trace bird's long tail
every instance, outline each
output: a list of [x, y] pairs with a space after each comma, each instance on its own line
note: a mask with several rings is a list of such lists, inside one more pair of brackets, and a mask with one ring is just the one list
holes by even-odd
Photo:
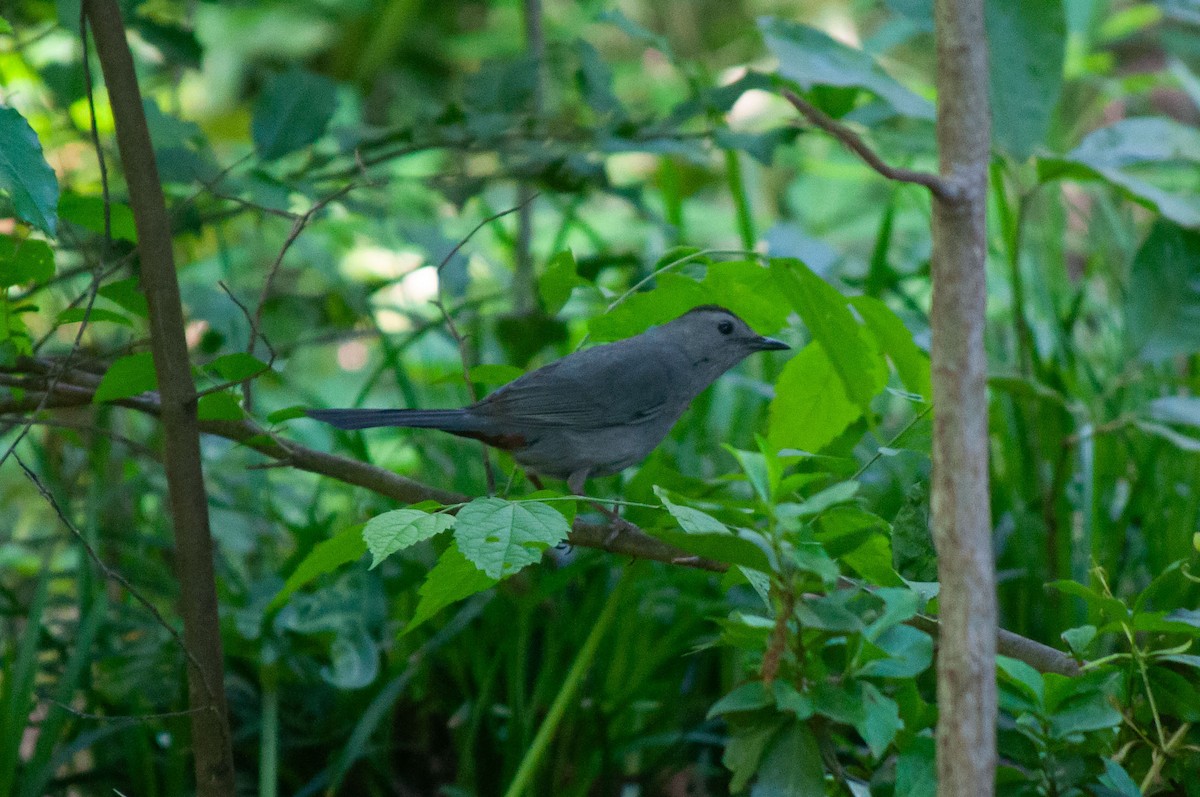
[[407, 409], [315, 409], [306, 411], [307, 416], [345, 430], [352, 430], [381, 427], [431, 428], [454, 433], [479, 431], [479, 421], [462, 409], [419, 410]]

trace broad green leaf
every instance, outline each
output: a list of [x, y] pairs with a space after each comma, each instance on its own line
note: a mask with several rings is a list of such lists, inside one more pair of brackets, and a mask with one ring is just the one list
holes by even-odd
[[1045, 685], [1043, 677], [1038, 671], [1025, 662], [998, 654], [997, 659], [997, 671], [1010, 682], [1018, 686], [1031, 697], [1035, 698], [1039, 705], [1045, 701]]
[[875, 659], [866, 663], [863, 667], [860, 674], [865, 677], [900, 678], [913, 678], [928, 669], [933, 659], [933, 641], [928, 634], [907, 625], [895, 625], [882, 633], [874, 640], [874, 644], [888, 654], [888, 658]]
[[113, 302], [129, 312], [142, 318], [148, 318], [148, 303], [144, 294], [140, 289], [137, 277], [132, 277], [103, 285], [98, 292], [101, 297]]
[[1099, 778], [1100, 783], [1118, 797], [1144, 797], [1141, 789], [1120, 764], [1108, 757], [1104, 757], [1103, 761], [1105, 769], [1105, 774]]
[[1153, 227], [1134, 258], [1131, 268], [1125, 308], [1127, 329], [1133, 349], [1142, 360], [1154, 362], [1200, 351], [1200, 232], [1185, 229], [1165, 221], [1159, 221]]
[[772, 334], [785, 326], [792, 309], [788, 301], [780, 294], [770, 270], [754, 260], [716, 262], [708, 266], [701, 286], [707, 290], [710, 302], [730, 309], [760, 334]]
[[289, 420], [306, 417], [306, 408], [302, 405], [294, 405], [292, 406], [280, 409], [268, 414], [267, 419], [268, 423], [273, 424], [278, 424]]
[[1065, 156], [1041, 159], [1038, 163], [1039, 176], [1044, 180], [1057, 179], [1103, 180], [1119, 188], [1132, 198], [1156, 210], [1168, 219], [1184, 227], [1200, 227], [1200, 198], [1190, 194], [1172, 193], [1152, 183], [1137, 173], [1136, 167], [1149, 164], [1171, 165], [1186, 164], [1193, 170], [1200, 161], [1200, 129], [1166, 118], [1139, 117], [1124, 120], [1092, 132], [1073, 150]]
[[818, 86], [825, 86], [866, 89], [887, 103], [899, 115], [928, 120], [934, 119], [935, 111], [933, 104], [909, 90], [886, 73], [867, 53], [844, 45], [819, 30], [797, 23], [769, 17], [758, 19], [758, 26], [770, 51], [779, 59], [779, 75], [796, 83], [805, 90]]
[[593, 318], [589, 321], [588, 328], [592, 339], [598, 342], [614, 341], [644, 332], [651, 327], [674, 319], [695, 307], [709, 303], [713, 300], [707, 290], [694, 280], [677, 274], [667, 273], [657, 277], [655, 289], [633, 295], [611, 312]]
[[223, 379], [230, 382], [246, 380], [254, 376], [259, 375], [268, 370], [267, 364], [252, 355], [241, 352], [222, 355], [207, 363], [205, 367], [214, 371]]
[[751, 681], [735, 688], [719, 700], [711, 707], [706, 716], [708, 720], [727, 713], [751, 711], [773, 705], [773, 698], [762, 681]]
[[[69, 192], [63, 194], [58, 203], [58, 214], [61, 219], [100, 235], [104, 235], [104, 200], [102, 196], [84, 195]], [[109, 207], [111, 234], [114, 239], [121, 239], [136, 243], [137, 237], [133, 213], [129, 206], [123, 203], [110, 200]]]
[[1060, 636], [1077, 656], [1082, 657], [1086, 655], [1092, 643], [1097, 636], [1097, 628], [1093, 625], [1085, 625], [1063, 631]]
[[454, 526], [455, 518], [451, 515], [444, 513], [433, 514], [411, 509], [401, 509], [386, 512], [370, 519], [363, 530], [363, 538], [373, 558], [371, 568], [378, 566], [384, 559], [396, 552], [428, 539]]
[[860, 484], [856, 481], [843, 481], [822, 490], [799, 504], [781, 504], [777, 509], [777, 514], [782, 517], [797, 518], [811, 518], [820, 515], [832, 507], [853, 501], [857, 495]]
[[93, 398], [94, 403], [117, 400], [132, 397], [156, 388], [157, 381], [151, 352], [142, 352], [119, 358], [112, 364], [101, 379]]
[[252, 124], [252, 136], [259, 155], [265, 160], [273, 160], [309, 145], [323, 134], [336, 108], [336, 84], [326, 77], [297, 68], [272, 77], [255, 107]]
[[19, 112], [13, 108], [0, 106], [0, 188], [9, 194], [18, 217], [51, 236], [56, 235], [57, 221], [57, 206], [59, 187], [55, 174], [44, 158], [42, 148], [36, 134]]
[[931, 380], [931, 368], [929, 356], [915, 344], [912, 334], [896, 314], [881, 301], [872, 297], [861, 295], [850, 298], [849, 303], [859, 314], [874, 337], [880, 350], [890, 359], [904, 385], [910, 390], [929, 401], [932, 397]]
[[677, 520], [684, 531], [691, 534], [730, 534], [729, 528], [717, 519], [699, 510], [672, 502], [668, 496], [668, 492], [655, 484], [653, 491], [671, 515]]
[[817, 740], [807, 724], [798, 721], [793, 722], [776, 736], [759, 764], [757, 778], [751, 789], [751, 797], [774, 797], [786, 795], [820, 795], [825, 793], [823, 763]]
[[878, 760], [887, 750], [904, 724], [899, 715], [899, 708], [895, 701], [884, 695], [872, 683], [866, 682], [862, 684], [865, 718], [855, 726], [867, 744], [873, 757]]
[[291, 595], [301, 587], [320, 576], [361, 558], [367, 550], [362, 534], [363, 524], [357, 524], [316, 545], [288, 577], [283, 587], [267, 607], [268, 612], [283, 605]]
[[45, 241], [29, 238], [21, 239], [0, 235], [0, 288], [33, 282], [38, 283], [48, 281], [54, 275], [55, 265], [53, 251]]
[[1066, 20], [1062, 0], [986, 0], [985, 15], [989, 50], [993, 55], [989, 60], [989, 69], [993, 135], [996, 144], [1020, 160], [1028, 158], [1045, 137], [1062, 90], [1066, 40]]
[[850, 400], [839, 377], [821, 345], [813, 341], [788, 361], [776, 382], [775, 395], [769, 407], [768, 440], [778, 449], [792, 448], [816, 454], [836, 438], [862, 415], [862, 407]]
[[422, 624], [443, 608], [472, 595], [490, 588], [498, 583], [499, 579], [491, 578], [463, 555], [455, 545], [449, 545], [437, 562], [429, 572], [419, 590], [420, 599], [412, 620], [405, 626], [403, 633], [407, 634]]
[[202, 396], [198, 401], [197, 410], [198, 421], [237, 421], [243, 419], [245, 415], [238, 396], [228, 390], [224, 390]]
[[819, 343], [832, 364], [845, 390], [845, 394], [853, 403], [865, 408], [886, 384], [887, 375], [886, 366], [881, 357], [868, 340], [868, 336], [855, 319], [848, 306], [846, 297], [796, 259], [774, 258], [771, 262], [771, 271], [779, 288], [801, 317], [815, 343]]
[[458, 512], [455, 536], [459, 548], [464, 555], [492, 579], [504, 578], [541, 559], [543, 550], [567, 539], [570, 528], [563, 516], [551, 507], [535, 502], [515, 503], [496, 498], [485, 498], [472, 501]]
[[780, 728], [780, 722], [759, 721], [749, 725], [738, 725], [731, 728], [722, 758], [722, 762], [732, 775], [729, 788], [731, 795], [743, 791], [758, 771], [766, 750], [777, 734]]
[[588, 284], [578, 275], [576, 261], [570, 249], [560, 252], [551, 258], [538, 282], [538, 289], [545, 311], [551, 315], [555, 315], [563, 308], [575, 287]]
[[699, 510], [672, 502], [665, 491], [656, 485], [653, 490], [683, 530], [682, 532], [671, 529], [650, 529], [651, 534], [688, 552], [707, 558], [760, 571], [771, 570], [772, 557], [769, 543], [755, 531], [740, 529], [731, 529], [715, 518]]
[[94, 307], [88, 312], [84, 307], [73, 307], [61, 312], [56, 320], [56, 326], [81, 322], [87, 317], [88, 323], [106, 322], [115, 323], [128, 327], [132, 327], [133, 323], [129, 318], [117, 312], [101, 308]]
[[896, 766], [896, 775], [895, 794], [907, 797], [935, 797], [937, 790], [937, 777], [935, 755], [935, 741], [931, 738], [922, 736], [915, 739], [912, 744], [899, 755]]
[[782, 711], [793, 713], [800, 721], [811, 717], [815, 711], [812, 701], [808, 696], [801, 693], [790, 683], [780, 680], [776, 680], [773, 685], [773, 695], [776, 706]]
[[512, 381], [524, 374], [523, 370], [514, 366], [502, 364], [481, 364], [470, 368], [469, 375], [472, 382], [496, 386], [502, 385]]

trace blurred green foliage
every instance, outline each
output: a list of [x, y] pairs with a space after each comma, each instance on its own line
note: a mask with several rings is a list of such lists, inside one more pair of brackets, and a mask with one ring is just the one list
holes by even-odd
[[[934, 169], [931, 1], [541, 3], [544, 59], [530, 55], [524, 3], [331, 0], [317, 3], [153, 0], [123, 4], [172, 223], [203, 419], [253, 422], [284, 440], [344, 454], [473, 498], [454, 520], [438, 505], [397, 506], [365, 490], [266, 462], [251, 446], [204, 439], [236, 760], [246, 793], [500, 795], [520, 775], [538, 795], [933, 794], [933, 639], [908, 621], [938, 608], [929, 517], [929, 198], [920, 187], [886, 182], [826, 136], [799, 127], [775, 88], [786, 85], [855, 129], [891, 164]], [[1197, 794], [1200, 481], [1200, 110], [1200, 15], [1183, 0], [988, 0], [993, 118], [988, 289], [993, 506], [1003, 626], [1089, 662], [1073, 679], [1001, 659], [1001, 783], [1003, 794]], [[30, 416], [27, 356], [63, 356], [92, 376], [97, 401], [40, 414], [15, 450], [77, 530], [74, 536], [13, 460], [0, 471], [7, 522], [0, 538], [0, 794], [185, 794], [189, 788], [183, 655], [175, 639], [131, 593], [92, 565], [83, 542], [172, 622], [171, 534], [155, 420], [118, 404], [155, 387], [130, 214], [101, 82], [91, 98], [106, 171], [95, 155], [86, 71], [76, 3], [33, 1], [0, 11], [0, 393], [7, 451]], [[530, 488], [500, 455], [500, 495], [489, 498], [476, 444], [423, 431], [336, 432], [300, 417], [301, 406], [452, 406], [471, 400], [462, 371], [483, 391], [586, 344], [628, 337], [699, 304], [717, 302], [795, 345], [792, 357], [755, 357], [709, 390], [640, 469], [589, 485], [650, 534], [731, 567], [724, 576], [659, 562], [636, 567], [603, 552], [555, 548], [582, 503]], [[540, 192], [523, 220], [515, 213], [472, 229], [518, 203], [522, 185]], [[462, 331], [464, 364], [435, 300]], [[549, 711], [556, 732], [534, 743]]]

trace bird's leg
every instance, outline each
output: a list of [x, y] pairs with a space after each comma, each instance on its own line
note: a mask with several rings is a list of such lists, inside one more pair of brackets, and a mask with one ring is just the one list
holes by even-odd
[[567, 486], [571, 493], [585, 499], [595, 508], [608, 518], [612, 524], [613, 530], [605, 540], [605, 545], [610, 545], [624, 530], [636, 528], [632, 524], [620, 517], [617, 511], [587, 497], [583, 489], [588, 473], [585, 469], [571, 473], [567, 480]]
[[532, 471], [526, 470], [525, 475], [529, 482], [534, 486], [536, 490], [543, 490], [544, 488], [543, 484], [538, 476], [534, 473]]

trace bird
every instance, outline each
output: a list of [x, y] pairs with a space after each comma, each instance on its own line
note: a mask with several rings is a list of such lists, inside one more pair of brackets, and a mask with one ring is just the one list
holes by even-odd
[[694, 399], [718, 378], [754, 352], [789, 349], [784, 342], [757, 334], [731, 310], [717, 305], [702, 305], [633, 337], [577, 351], [517, 378], [469, 406], [451, 409], [308, 409], [306, 415], [346, 431], [382, 427], [429, 428], [472, 439], [509, 452], [515, 461], [532, 475], [566, 480], [570, 492], [582, 496], [586, 479], [615, 474], [642, 461], [665, 437]]

